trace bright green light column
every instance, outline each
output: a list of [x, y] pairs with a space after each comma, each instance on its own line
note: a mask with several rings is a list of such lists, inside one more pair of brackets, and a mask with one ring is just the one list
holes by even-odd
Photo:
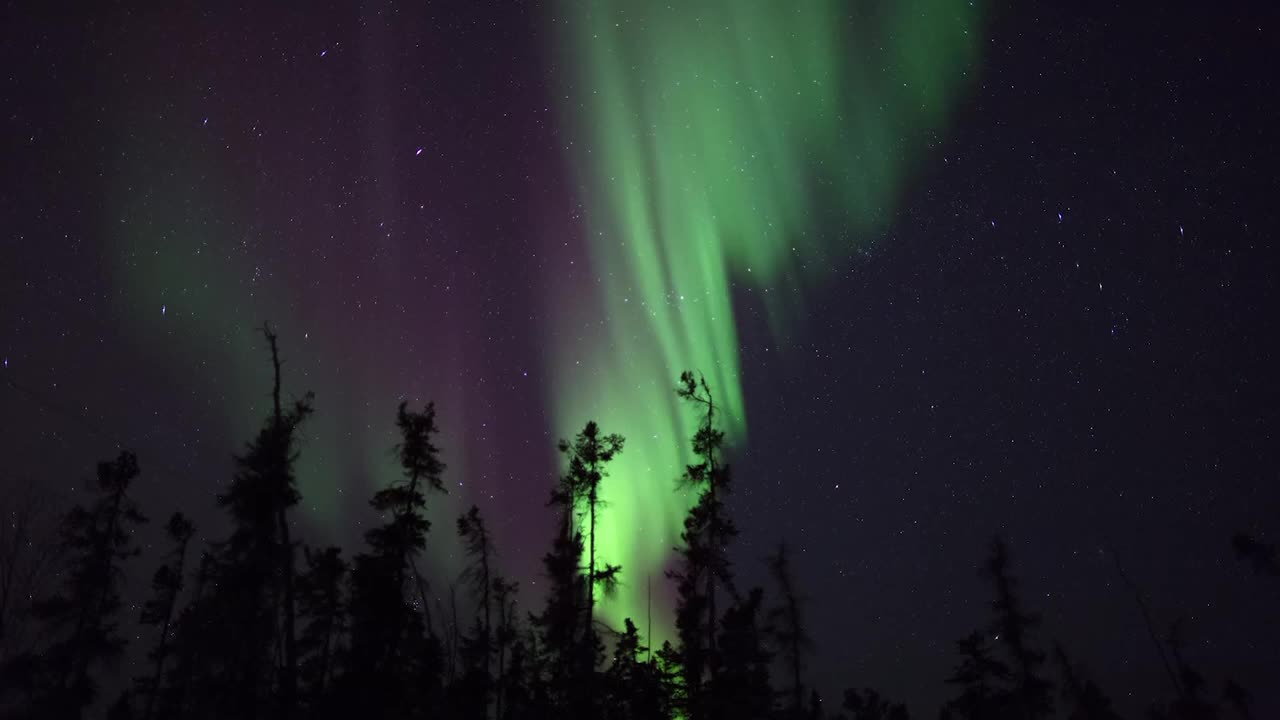
[[[572, 127], [571, 156], [585, 195], [596, 298], [580, 298], [562, 312], [551, 366], [556, 370], [552, 392], [559, 432], [567, 438], [589, 418], [597, 418], [606, 431], [626, 434], [628, 443], [603, 491], [609, 506], [597, 541], [603, 561], [623, 564], [625, 586], [604, 608], [604, 619], [619, 626], [627, 615], [645, 626], [647, 580], [663, 585], [662, 571], [692, 497], [675, 494], [694, 420], [674, 401], [674, 380], [685, 367], [703, 372], [724, 407], [724, 428], [735, 445], [746, 441], [733, 297], [752, 293], [778, 332], [803, 309], [802, 290], [842, 266], [889, 218], [905, 175], [969, 76], [978, 47], [978, 13], [972, 3], [951, 0], [805, 1], [722, 0], [670, 3], [593, 0], [561, 3], [555, 21], [558, 47], [571, 47], [565, 66], [563, 115]], [[669, 610], [655, 601], [654, 639], [667, 637]]]

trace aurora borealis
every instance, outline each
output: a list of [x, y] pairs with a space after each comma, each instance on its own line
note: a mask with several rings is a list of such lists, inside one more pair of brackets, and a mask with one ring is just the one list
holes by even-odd
[[554, 39], [568, 47], [576, 69], [561, 115], [578, 139], [573, 154], [587, 206], [586, 236], [597, 282], [587, 290], [589, 300], [562, 298], [570, 322], [592, 328], [551, 358], [555, 416], [562, 433], [585, 417], [598, 417], [607, 428], [625, 428], [632, 450], [619, 459], [605, 498], [612, 506], [601, 542], [607, 557], [619, 558], [632, 574], [609, 611], [615, 625], [645, 612], [646, 585], [637, 578], [659, 576], [688, 506], [669, 490], [683, 465], [695, 423], [676, 405], [671, 382], [686, 367], [703, 373], [719, 397], [730, 442], [746, 442], [748, 423], [741, 382], [734, 291], [754, 293], [748, 302], [762, 304], [777, 333], [803, 314], [807, 288], [848, 264], [858, 250], [874, 242], [915, 159], [901, 148], [904, 137], [940, 125], [953, 98], [967, 83], [979, 42], [979, 15], [974, 6], [927, 0], [855, 7], [836, 1], [793, 4], [724, 1], [673, 7], [624, 2], [562, 3], [566, 27]]
[[[703, 372], [722, 405], [735, 482], [730, 508], [742, 533], [729, 551], [742, 588], [770, 582], [762, 559], [787, 540], [816, 633], [811, 676], [828, 699], [851, 682], [879, 688], [928, 718], [946, 693], [955, 640], [983, 623], [990, 601], [974, 569], [992, 533], [1006, 536], [1047, 640], [1062, 638], [1133, 716], [1168, 683], [1104, 546], [1117, 548], [1162, 626], [1187, 616], [1189, 658], [1254, 690], [1259, 717], [1280, 705], [1267, 683], [1280, 663], [1280, 629], [1244, 624], [1280, 603], [1233, 560], [1227, 541], [1239, 529], [1275, 539], [1277, 402], [1276, 163], [1274, 48], [1280, 10], [1259, 4], [1233, 14], [1173, 3], [1161, 9], [938, 0], [418, 2], [318, 0], [303, 9], [280, 3], [85, 7], [75, 14], [21, 1], [0, 9], [0, 124], [5, 128], [0, 209], [0, 488], [34, 477], [69, 495], [96, 462], [127, 446], [140, 457], [139, 500], [155, 520], [181, 507], [199, 526], [199, 543], [219, 539], [224, 521], [214, 503], [269, 402], [269, 366], [258, 328], [267, 321], [280, 333], [285, 395], [316, 394], [300, 448], [298, 537], [356, 551], [374, 517], [367, 500], [395, 471], [396, 403], [436, 403], [448, 496], [433, 497], [426, 557], [444, 604], [461, 559], [453, 522], [472, 503], [489, 519], [502, 571], [519, 582], [522, 610], [536, 609], [545, 587], [542, 564], [556, 519], [546, 503], [562, 461], [555, 446], [591, 420], [627, 440], [605, 483], [599, 557], [624, 568], [618, 595], [601, 600], [607, 622], [652, 616], [654, 641], [668, 637], [672, 597], [664, 578], [690, 498], [675, 491], [695, 421], [673, 392], [680, 370]], [[161, 537], [154, 521], [142, 539], [145, 554]]]

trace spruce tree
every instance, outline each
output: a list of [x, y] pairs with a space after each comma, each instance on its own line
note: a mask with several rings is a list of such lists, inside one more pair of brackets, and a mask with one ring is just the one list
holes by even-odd
[[766, 647], [760, 622], [763, 594], [761, 588], [753, 588], [746, 596], [738, 599], [726, 611], [722, 620], [717, 656], [718, 670], [711, 676], [707, 686], [707, 717], [711, 720], [767, 720], [773, 713], [773, 693], [770, 682], [769, 667], [772, 657]]
[[556, 706], [561, 714], [567, 714], [571, 717], [585, 717], [583, 685], [580, 681], [583, 667], [588, 665], [582, 658], [586, 634], [582, 621], [586, 590], [585, 578], [582, 572], [583, 542], [573, 523], [571, 500], [564, 493], [553, 493], [552, 504], [560, 510], [551, 550], [543, 557], [544, 575], [548, 585], [542, 613], [532, 619], [540, 634], [541, 644], [532, 648], [530, 660], [540, 671], [533, 681], [534, 686], [545, 683], [541, 688], [531, 688], [535, 693], [540, 690], [546, 693], [548, 701]]
[[603, 650], [596, 630], [595, 601], [597, 592], [611, 593], [616, 586], [621, 570], [620, 566], [599, 561], [596, 542], [600, 511], [605, 506], [601, 496], [601, 486], [608, 473], [607, 466], [623, 449], [626, 440], [619, 434], [603, 434], [595, 421], [588, 421], [581, 432], [571, 441], [561, 440], [558, 447], [567, 460], [568, 467], [561, 478], [559, 491], [567, 496], [568, 507], [575, 515], [580, 505], [584, 510], [586, 566], [583, 578], [586, 586], [584, 616], [581, 622], [583, 647], [579, 656], [583, 665], [578, 672], [588, 708], [595, 705], [595, 673]]
[[704, 378], [696, 378], [687, 370], [681, 376], [676, 395], [697, 409], [701, 417], [691, 443], [696, 462], [687, 466], [680, 482], [682, 486], [697, 493], [697, 499], [684, 521], [679, 567], [668, 575], [677, 581], [678, 600], [676, 618], [684, 711], [691, 720], [703, 720], [707, 713], [701, 702], [704, 674], [713, 680], [719, 665], [716, 646], [717, 614], [717, 588], [733, 588], [726, 547], [738, 531], [723, 506], [731, 486], [730, 466], [722, 459], [724, 435], [717, 425], [717, 407], [711, 390]]
[[991, 605], [996, 615], [992, 628], [1009, 655], [1011, 670], [1010, 704], [1014, 717], [1027, 720], [1047, 717], [1052, 714], [1051, 684], [1041, 673], [1045, 658], [1044, 654], [1033, 647], [1031, 634], [1039, 624], [1039, 616], [1023, 610], [1017, 591], [1017, 581], [1011, 573], [1007, 547], [1003, 539], [996, 537], [992, 542], [990, 551], [983, 573], [992, 584], [996, 596]]
[[266, 698], [271, 698], [275, 707], [272, 716], [288, 718], [294, 714], [297, 698], [297, 667], [294, 546], [287, 512], [300, 501], [294, 471], [300, 427], [313, 410], [311, 392], [286, 408], [281, 397], [281, 366], [276, 333], [264, 325], [273, 371], [270, 413], [253, 441], [236, 460], [236, 474], [228, 490], [218, 497], [218, 504], [230, 513], [233, 527], [230, 537], [220, 545], [217, 567], [217, 597], [212, 599], [227, 626], [238, 628], [232, 637], [224, 638], [218, 651], [221, 677], [215, 680], [218, 687], [208, 689], [210, 701], [222, 707], [222, 712], [249, 719], [263, 713]]
[[799, 595], [791, 571], [788, 547], [782, 542], [768, 561], [769, 568], [778, 587], [781, 602], [770, 610], [768, 616], [770, 630], [781, 651], [782, 658], [786, 664], [791, 683], [789, 713], [796, 720], [802, 719], [805, 713], [803, 704], [804, 690], [802, 675], [804, 654], [811, 648], [812, 640], [804, 623], [801, 612], [803, 600]]
[[147, 654], [153, 665], [152, 675], [138, 683], [145, 697], [142, 716], [144, 720], [153, 719], [164, 674], [165, 665], [171, 652], [171, 639], [178, 596], [184, 584], [185, 565], [188, 546], [196, 528], [181, 512], [175, 512], [170, 518], [166, 526], [166, 535], [172, 546], [169, 556], [156, 571], [152, 580], [153, 597], [145, 603], [141, 613], [140, 622], [145, 625], [159, 626], [159, 635], [155, 645]]
[[35, 698], [37, 715], [53, 719], [78, 718], [85, 707], [95, 700], [97, 685], [92, 675], [94, 669], [119, 657], [126, 643], [119, 631], [117, 618], [121, 605], [120, 586], [124, 563], [139, 553], [133, 537], [134, 529], [146, 520], [129, 494], [130, 486], [139, 473], [137, 460], [133, 453], [124, 451], [112, 462], [98, 463], [96, 479], [97, 498], [87, 507], [77, 505], [65, 517], [62, 528], [62, 544], [69, 560], [63, 592], [38, 603], [37, 614], [58, 637], [43, 654], [44, 692]]
[[445, 493], [442, 477], [445, 467], [433, 439], [438, 432], [434, 403], [428, 403], [421, 412], [410, 411], [404, 401], [398, 406], [396, 423], [402, 439], [397, 448], [401, 471], [399, 480], [376, 492], [369, 504], [388, 520], [365, 533], [369, 551], [356, 556], [352, 570], [350, 598], [351, 633], [346, 690], [358, 702], [361, 695], [378, 704], [376, 713], [391, 716], [418, 713], [433, 699], [438, 682], [439, 650], [437, 640], [427, 633], [425, 598], [417, 581], [415, 558], [425, 547], [430, 524], [425, 516], [427, 492]]
[[975, 632], [956, 642], [961, 656], [961, 661], [946, 682], [961, 687], [960, 695], [945, 704], [942, 711], [942, 720], [984, 720], [1003, 717], [1008, 703], [1004, 687], [1011, 674], [1007, 665], [993, 655], [985, 636], [980, 632]]
[[349, 568], [338, 547], [329, 547], [322, 550], [304, 549], [306, 568], [298, 583], [299, 618], [304, 622], [298, 642], [300, 658], [300, 686], [312, 710], [323, 703], [335, 666], [339, 643], [345, 628], [345, 598], [343, 587]]

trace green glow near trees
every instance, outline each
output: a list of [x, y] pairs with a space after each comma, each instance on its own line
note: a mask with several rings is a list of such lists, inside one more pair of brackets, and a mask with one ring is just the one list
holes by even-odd
[[[814, 1], [712, 0], [671, 4], [594, 0], [561, 3], [556, 41], [572, 49], [566, 64], [563, 116], [573, 126], [570, 153], [582, 187], [596, 298], [575, 298], [563, 312], [551, 361], [557, 431], [565, 435], [589, 417], [627, 436], [628, 452], [618, 457], [603, 495], [610, 504], [597, 539], [602, 553], [624, 567], [623, 589], [603, 606], [603, 617], [615, 625], [646, 614], [646, 575], [658, 583], [691, 498], [673, 492], [697, 421], [676, 405], [675, 380], [686, 367], [704, 373], [724, 410], [723, 427], [732, 443], [745, 443], [747, 431], [735, 322], [735, 301], [765, 310], [776, 332], [800, 316], [804, 290], [840, 268], [890, 220], [905, 177], [971, 75], [978, 48], [979, 10], [971, 3], [950, 0]], [[655, 605], [660, 627], [667, 626], [668, 609]]]

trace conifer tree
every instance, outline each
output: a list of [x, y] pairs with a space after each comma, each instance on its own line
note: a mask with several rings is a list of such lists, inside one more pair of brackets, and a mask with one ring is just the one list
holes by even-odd
[[427, 634], [422, 594], [417, 582], [415, 558], [425, 547], [430, 524], [425, 516], [427, 492], [445, 493], [442, 477], [445, 468], [433, 438], [438, 433], [434, 404], [430, 403], [420, 412], [409, 411], [404, 401], [397, 409], [397, 427], [402, 438], [397, 447], [402, 476], [391, 485], [376, 492], [369, 504], [389, 520], [365, 533], [369, 551], [356, 556], [352, 571], [350, 607], [351, 633], [346, 691], [369, 696], [379, 704], [378, 712], [390, 715], [409, 713], [429, 703], [438, 682], [439, 650], [437, 640]]
[[[158, 715], [165, 718], [186, 718], [189, 700], [193, 688], [199, 687], [205, 673], [205, 660], [214, 644], [210, 639], [219, 632], [215, 624], [219, 617], [217, 609], [210, 605], [208, 589], [214, 578], [215, 559], [210, 552], [206, 551], [201, 555], [188, 601], [177, 620], [172, 653], [175, 657], [175, 662], [160, 698], [162, 701]], [[213, 684], [204, 682], [205, 687]]]
[[768, 617], [770, 629], [786, 664], [791, 683], [790, 691], [791, 701], [789, 708], [790, 716], [798, 720], [804, 716], [804, 686], [802, 682], [803, 658], [812, 645], [812, 640], [803, 621], [801, 609], [803, 600], [799, 595], [791, 573], [789, 552], [786, 544], [782, 543], [768, 561], [770, 571], [777, 583], [781, 602], [769, 611]]
[[343, 587], [349, 568], [338, 547], [329, 547], [322, 550], [305, 549], [304, 554], [307, 567], [298, 582], [299, 617], [305, 622], [298, 642], [301, 659], [300, 670], [301, 685], [312, 706], [323, 702], [334, 668], [339, 643], [345, 628], [345, 599]]
[[909, 720], [909, 714], [904, 704], [891, 702], [876, 691], [870, 688], [865, 688], [862, 692], [849, 688], [844, 691], [843, 708], [851, 713], [851, 720]]
[[726, 610], [722, 622], [717, 655], [718, 671], [712, 675], [707, 686], [707, 717], [713, 720], [765, 720], [773, 713], [773, 693], [770, 682], [769, 667], [772, 658], [765, 646], [760, 621], [763, 593], [760, 588], [754, 588], [744, 597], [739, 599]]
[[686, 705], [683, 709], [691, 720], [703, 720], [707, 714], [700, 701], [705, 674], [714, 678], [719, 666], [716, 649], [717, 611], [716, 607], [717, 589], [721, 587], [732, 589], [732, 577], [727, 556], [727, 546], [738, 531], [723, 506], [731, 486], [730, 466], [722, 459], [724, 433], [717, 426], [717, 407], [711, 389], [703, 378], [695, 379], [693, 373], [687, 371], [681, 374], [677, 396], [699, 410], [700, 420], [692, 441], [692, 449], [697, 462], [687, 466], [681, 480], [682, 486], [699, 494], [684, 521], [679, 568], [669, 574], [677, 583], [678, 602], [676, 616], [681, 674], [681, 696]]
[[1067, 704], [1067, 720], [1119, 720], [1119, 716], [1113, 711], [1110, 700], [1092, 679], [1084, 677], [1080, 671], [1069, 659], [1060, 643], [1054, 643], [1054, 654], [1062, 679], [1062, 696]]
[[506, 604], [515, 586], [509, 586], [500, 578], [494, 577], [493, 566], [496, 550], [484, 519], [477, 506], [472, 506], [469, 511], [457, 519], [457, 530], [469, 563], [463, 572], [463, 579], [468, 585], [478, 609], [472, 632], [464, 644], [464, 691], [458, 695], [469, 707], [462, 715], [470, 717], [487, 717], [493, 689], [493, 675], [491, 665], [495, 652], [492, 620], [495, 595], [501, 622], [505, 622]]
[[586, 716], [572, 713], [585, 713], [581, 672], [589, 664], [582, 659], [586, 634], [582, 624], [586, 590], [585, 579], [582, 573], [583, 542], [571, 519], [572, 507], [569, 496], [558, 492], [552, 494], [551, 505], [559, 507], [559, 518], [551, 550], [543, 557], [544, 573], [548, 585], [543, 612], [531, 619], [540, 633], [541, 645], [531, 648], [531, 661], [539, 671], [532, 681], [534, 685], [545, 683], [541, 689], [561, 711], [575, 717]]
[[1239, 559], [1249, 562], [1256, 573], [1273, 577], [1280, 577], [1280, 563], [1277, 559], [1277, 551], [1275, 546], [1260, 541], [1250, 534], [1241, 532], [1233, 536], [1232, 545]]
[[502, 719], [511, 680], [507, 664], [508, 652], [514, 653], [519, 631], [518, 620], [516, 613], [516, 597], [520, 585], [497, 576], [492, 583], [493, 598], [498, 610], [498, 622], [494, 636], [497, 665], [494, 691], [495, 707], [494, 718]]
[[1051, 683], [1040, 673], [1046, 657], [1033, 647], [1031, 634], [1039, 622], [1038, 616], [1023, 610], [1016, 590], [1018, 581], [1011, 574], [1007, 546], [998, 536], [992, 541], [990, 553], [984, 567], [984, 575], [991, 581], [996, 596], [991, 605], [996, 615], [992, 628], [1008, 653], [1011, 667], [1010, 703], [1014, 717], [1029, 720], [1046, 717], [1052, 714]]
[[195, 532], [195, 526], [180, 512], [175, 512], [168, 521], [165, 531], [172, 548], [167, 559], [155, 572], [152, 582], [153, 596], [144, 606], [141, 613], [140, 622], [145, 625], [159, 626], [159, 634], [155, 647], [147, 654], [153, 665], [152, 675], [138, 683], [144, 695], [143, 718], [149, 720], [154, 716], [157, 698], [161, 691], [165, 664], [171, 652], [171, 639], [176, 603], [184, 583], [186, 554], [189, 543]]
[[225, 711], [247, 719], [264, 712], [263, 699], [273, 697], [276, 717], [291, 718], [297, 701], [297, 665], [294, 551], [288, 512], [300, 499], [295, 477], [299, 428], [313, 410], [311, 392], [286, 409], [281, 398], [281, 365], [276, 334], [264, 325], [273, 371], [271, 412], [253, 442], [236, 459], [237, 472], [228, 490], [217, 498], [220, 506], [229, 511], [234, 527], [228, 540], [221, 544], [216, 573], [218, 594], [213, 600], [224, 622], [238, 631], [224, 640], [218, 654], [222, 677], [215, 681], [220, 687], [208, 689]]
[[624, 630], [616, 640], [611, 664], [603, 675], [608, 698], [602, 709], [602, 717], [612, 720], [663, 720], [670, 717], [669, 702], [660, 669], [657, 663], [643, 658], [648, 649], [640, 643], [638, 631], [631, 619], [626, 618]]
[[583, 648], [579, 656], [584, 665], [579, 671], [585, 697], [584, 701], [589, 708], [595, 703], [595, 673], [602, 649], [595, 625], [595, 598], [598, 591], [611, 593], [616, 586], [622, 567], [598, 561], [596, 541], [600, 510], [605, 506], [600, 496], [602, 483], [608, 475], [607, 465], [623, 450], [625, 440], [620, 434], [602, 434], [597, 422], [588, 421], [581, 432], [571, 441], [561, 440], [558, 447], [569, 463], [567, 469], [561, 478], [559, 492], [566, 496], [570, 512], [574, 513], [582, 505], [586, 530], [585, 541], [586, 563], [584, 581], [586, 586], [584, 616], [581, 623]]
[[960, 686], [961, 694], [944, 705], [941, 717], [945, 720], [982, 720], [1001, 717], [1007, 706], [1007, 696], [1003, 687], [1010, 676], [1009, 667], [992, 655], [991, 649], [982, 633], [975, 632], [956, 642], [962, 659], [946, 683]]
[[45, 697], [37, 699], [39, 716], [55, 719], [80, 717], [84, 708], [94, 700], [97, 686], [92, 676], [94, 668], [118, 657], [126, 642], [119, 632], [117, 618], [121, 604], [120, 587], [124, 562], [140, 553], [133, 539], [134, 527], [147, 521], [129, 494], [131, 483], [140, 473], [134, 453], [124, 451], [112, 462], [98, 463], [96, 480], [97, 497], [89, 507], [75, 506], [63, 520], [62, 544], [70, 561], [63, 592], [40, 603], [36, 611], [60, 637], [43, 654], [43, 664], [48, 671]]

